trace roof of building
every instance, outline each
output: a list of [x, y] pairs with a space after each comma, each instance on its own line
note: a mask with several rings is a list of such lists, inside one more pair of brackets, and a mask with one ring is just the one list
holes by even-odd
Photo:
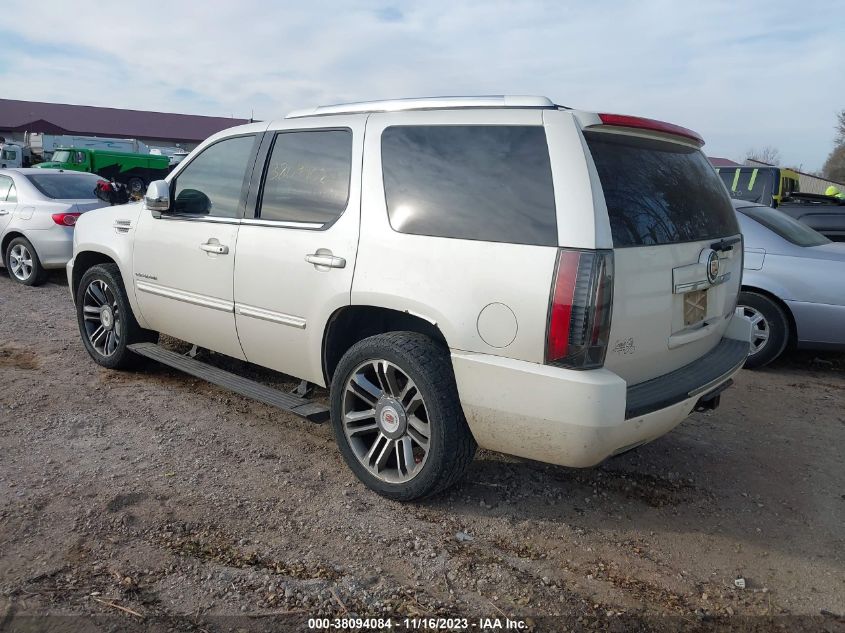
[[100, 107], [0, 99], [0, 131], [19, 132], [36, 132], [52, 134], [71, 134], [134, 138], [167, 141], [199, 142], [224, 129], [250, 122], [243, 119], [145, 111]]
[[714, 167], [720, 167], [741, 166], [741, 164], [726, 158], [716, 157], [708, 157], [709, 160]]

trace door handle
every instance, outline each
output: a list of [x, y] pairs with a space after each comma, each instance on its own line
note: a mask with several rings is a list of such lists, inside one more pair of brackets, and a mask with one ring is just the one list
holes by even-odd
[[217, 254], [228, 254], [229, 250], [228, 246], [220, 244], [221, 243], [215, 241], [213, 242], [207, 242], [200, 245], [200, 249], [207, 252]]
[[9, 213], [9, 211], [4, 209], [0, 209], [0, 216], [8, 215]]
[[345, 258], [339, 257], [329, 254], [324, 254], [319, 252], [317, 253], [309, 254], [305, 256], [305, 261], [316, 266], [322, 266], [332, 268], [343, 268], [346, 266], [346, 262]]

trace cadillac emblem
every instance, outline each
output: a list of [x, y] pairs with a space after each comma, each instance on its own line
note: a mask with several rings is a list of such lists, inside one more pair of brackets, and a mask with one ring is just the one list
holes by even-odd
[[711, 284], [715, 284], [718, 279], [720, 270], [720, 262], [718, 254], [716, 251], [710, 250], [707, 256], [706, 263], [706, 269], [707, 279]]

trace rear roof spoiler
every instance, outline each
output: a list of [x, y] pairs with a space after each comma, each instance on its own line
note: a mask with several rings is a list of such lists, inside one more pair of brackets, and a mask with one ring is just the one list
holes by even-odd
[[682, 137], [692, 141], [700, 147], [704, 145], [704, 139], [696, 132], [687, 128], [670, 123], [642, 117], [626, 115], [603, 113], [599, 113], [598, 116], [601, 120], [601, 124], [610, 126], [639, 129], [653, 131]]

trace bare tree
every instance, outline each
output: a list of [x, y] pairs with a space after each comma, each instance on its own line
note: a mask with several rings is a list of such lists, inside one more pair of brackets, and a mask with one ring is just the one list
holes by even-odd
[[845, 144], [845, 109], [837, 113], [837, 123], [835, 127], [837, 134], [835, 141], [835, 146], [839, 146]]
[[838, 182], [845, 182], [845, 143], [840, 143], [830, 153], [822, 169], [822, 173], [824, 178]]
[[761, 149], [752, 148], [746, 152], [746, 160], [752, 160], [765, 163], [772, 165], [779, 165], [781, 159], [780, 154], [778, 149], [772, 146], [766, 146]]

